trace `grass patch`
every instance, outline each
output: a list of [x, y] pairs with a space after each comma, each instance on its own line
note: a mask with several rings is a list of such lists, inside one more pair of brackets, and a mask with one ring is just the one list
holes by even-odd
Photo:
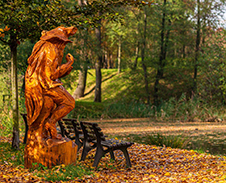
[[152, 107], [153, 106], [148, 106], [142, 103], [139, 103], [135, 101], [127, 102], [122, 100], [116, 103], [114, 103], [107, 105], [106, 106], [103, 112], [103, 116], [109, 118], [137, 118], [150, 117], [154, 115], [154, 111]]
[[[65, 166], [64, 164], [57, 166], [56, 166], [51, 169], [49, 169], [40, 164], [39, 166], [38, 166], [34, 169], [30, 169], [29, 171], [34, 173], [34, 175], [40, 177], [44, 180], [49, 181], [54, 181], [52, 182], [59, 181], [68, 181], [73, 180], [77, 178], [81, 178], [86, 175], [93, 175], [92, 170], [82, 165], [69, 165]], [[24, 168], [24, 150], [25, 146], [24, 144], [20, 144], [20, 150], [16, 150], [12, 149], [11, 144], [7, 142], [0, 142], [0, 154], [1, 152], [0, 160], [0, 164], [4, 164], [13, 166], [14, 167], [19, 167], [23, 169], [21, 170], [27, 172]]]
[[25, 146], [24, 144], [20, 144], [20, 150], [18, 150], [12, 149], [12, 147], [10, 143], [6, 142], [1, 142], [0, 145], [0, 152], [1, 154], [0, 159], [0, 163], [3, 164], [9, 164], [15, 166], [19, 166], [23, 167], [24, 165], [24, 150]]
[[178, 121], [185, 122], [218, 122], [223, 121], [225, 117], [224, 115], [225, 111], [224, 106], [217, 105], [217, 104], [213, 106], [207, 102], [198, 97], [191, 99], [187, 99], [184, 93], [179, 100], [172, 98], [168, 101], [163, 102], [159, 107], [152, 105], [148, 105], [139, 101], [135, 100], [128, 100], [123, 97], [119, 100], [115, 100], [114, 102], [110, 102], [104, 101], [100, 103], [88, 101], [82, 99], [77, 101], [74, 110], [68, 115], [73, 118], [92, 119], [105, 119], [128, 118], [151, 118], [156, 121], [163, 121], [174, 122]]
[[219, 133], [203, 134], [189, 135], [189, 133], [185, 135], [186, 134], [180, 135], [167, 135], [164, 131], [164, 134], [158, 133], [148, 134], [144, 135], [138, 134], [122, 135], [124, 136], [120, 135], [116, 136], [117, 138], [138, 143], [150, 145], [154, 145], [163, 147], [163, 146], [167, 147], [183, 149], [194, 150], [201, 153], [209, 153], [215, 155], [226, 155], [226, 133]]
[[145, 135], [131, 134], [127, 136], [117, 136], [117, 138], [125, 140], [133, 141], [134, 142], [149, 145], [154, 145], [164, 147], [179, 148], [181, 149], [186, 147], [188, 141], [187, 138], [182, 138], [181, 136], [177, 136], [169, 135], [166, 136], [160, 133], [156, 133]]
[[93, 173], [87, 168], [80, 165], [69, 165], [65, 166], [63, 163], [62, 165], [56, 166], [51, 169], [45, 169], [44, 175], [42, 171], [42, 173], [37, 173], [37, 176], [42, 177], [47, 181], [68, 181], [73, 180], [77, 178], [81, 178], [85, 175], [92, 175]]
[[85, 101], [76, 101], [75, 107], [72, 112], [71, 111], [68, 115], [69, 118], [84, 119], [100, 119], [102, 117], [103, 113], [103, 111], [105, 107], [104, 103], [87, 102]]
[[190, 139], [186, 147], [188, 149], [193, 149], [197, 150], [201, 152], [206, 152], [215, 155], [226, 155], [226, 132], [214, 132], [216, 133], [201, 134], [190, 136]]

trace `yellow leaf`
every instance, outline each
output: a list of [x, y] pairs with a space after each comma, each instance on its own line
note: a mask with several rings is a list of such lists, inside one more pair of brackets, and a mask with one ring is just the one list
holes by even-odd
[[9, 31], [10, 29], [7, 25], [4, 29], [4, 31]]
[[163, 175], [167, 176], [171, 176], [171, 173], [168, 172]]

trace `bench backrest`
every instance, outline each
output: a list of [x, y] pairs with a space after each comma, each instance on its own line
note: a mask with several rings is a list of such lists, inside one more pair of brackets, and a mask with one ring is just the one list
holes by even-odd
[[79, 125], [79, 124], [76, 119], [61, 119], [58, 123], [61, 129], [61, 134], [64, 138], [65, 136], [73, 140], [74, 139], [76, 138], [79, 139], [79, 135], [84, 133], [82, 131], [82, 130]]
[[105, 137], [101, 129], [98, 125], [97, 123], [81, 122], [80, 123], [80, 124], [84, 134], [84, 140], [87, 140], [91, 142], [93, 141], [97, 141], [97, 143], [102, 142], [100, 141], [105, 141]]
[[26, 144], [27, 139], [28, 127], [27, 118], [27, 114], [25, 113], [21, 113], [21, 115], [23, 118], [23, 120], [25, 124], [25, 132], [24, 139], [23, 143]]

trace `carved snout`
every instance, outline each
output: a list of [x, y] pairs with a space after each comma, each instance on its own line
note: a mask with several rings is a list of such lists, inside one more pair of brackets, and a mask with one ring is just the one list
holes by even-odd
[[67, 63], [68, 62], [74, 62], [74, 58], [69, 52], [66, 56]]
[[75, 27], [67, 27], [69, 28], [65, 28], [65, 30], [67, 33], [68, 37], [75, 34], [77, 30], [77, 28]]

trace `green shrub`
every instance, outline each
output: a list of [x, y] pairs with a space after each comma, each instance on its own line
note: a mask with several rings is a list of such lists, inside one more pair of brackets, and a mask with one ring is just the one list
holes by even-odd
[[163, 147], [164, 146], [174, 148], [184, 148], [186, 147], [188, 142], [187, 138], [182, 138], [181, 136], [177, 135], [178, 136], [168, 135], [164, 135], [159, 133], [155, 134], [154, 133], [152, 134], [143, 135], [131, 134], [129, 135], [125, 137], [126, 136], [118, 136], [119, 139], [129, 139], [129, 141], [134, 141], [132, 142], [140, 143], [148, 145], [154, 145]]
[[173, 97], [168, 100], [169, 101], [162, 102], [162, 103], [156, 110], [155, 117], [158, 119], [164, 120], [181, 121], [188, 121], [192, 122], [197, 121], [209, 121], [212, 117], [212, 119], [217, 118], [220, 120], [222, 120], [224, 112], [224, 108], [223, 106], [218, 104], [219, 103], [208, 103], [210, 102], [203, 100], [200, 96], [196, 96], [190, 99], [187, 99], [185, 94], [182, 94], [180, 98], [178, 99], [177, 99]]
[[98, 119], [102, 117], [103, 112], [104, 108], [104, 104], [103, 103], [87, 102], [80, 101], [76, 101], [75, 107], [68, 115], [69, 118], [84, 119]]
[[54, 181], [52, 182], [59, 181], [67, 181], [74, 180], [76, 178], [80, 178], [84, 176], [85, 175], [91, 175], [92, 173], [91, 171], [86, 168], [79, 165], [68, 165], [66, 166], [62, 165], [58, 165], [60, 166], [56, 166], [51, 169], [46, 169], [45, 174], [37, 174], [37, 176], [42, 177], [47, 181]]
[[20, 144], [20, 150], [16, 150], [12, 148], [11, 144], [6, 142], [1, 142], [0, 145], [0, 150], [1, 154], [0, 159], [0, 164], [6, 162], [15, 166], [24, 165], [24, 149], [25, 145], [24, 144]]
[[[48, 181], [54, 181], [52, 182], [59, 181], [72, 180], [78, 177], [79, 178], [84, 176], [85, 175], [90, 175], [92, 174], [91, 170], [81, 165], [66, 165], [68, 166], [62, 165], [56, 166], [51, 169], [47, 169], [46, 167], [41, 164], [39, 164], [36, 168], [32, 169], [30, 169], [31, 172], [35, 170], [37, 176], [42, 177]], [[5, 142], [1, 142], [0, 145], [0, 150], [1, 154], [0, 159], [0, 164], [9, 164], [14, 166], [18, 166], [22, 168], [24, 168], [24, 151], [25, 145], [20, 143], [20, 150], [16, 150], [11, 147], [11, 143]], [[34, 163], [35, 166], [38, 163]]]
[[160, 146], [164, 146], [174, 148], [184, 148], [187, 143], [187, 139], [182, 138], [179, 136], [175, 136], [171, 135], [169, 136], [165, 136], [161, 134], [157, 133], [158, 134], [147, 135], [145, 140], [145, 144]]
[[143, 103], [140, 103], [135, 101], [127, 102], [122, 100], [116, 103], [107, 104], [103, 112], [103, 116], [105, 116], [109, 118], [136, 118], [149, 117], [153, 116], [154, 112], [153, 108]]

